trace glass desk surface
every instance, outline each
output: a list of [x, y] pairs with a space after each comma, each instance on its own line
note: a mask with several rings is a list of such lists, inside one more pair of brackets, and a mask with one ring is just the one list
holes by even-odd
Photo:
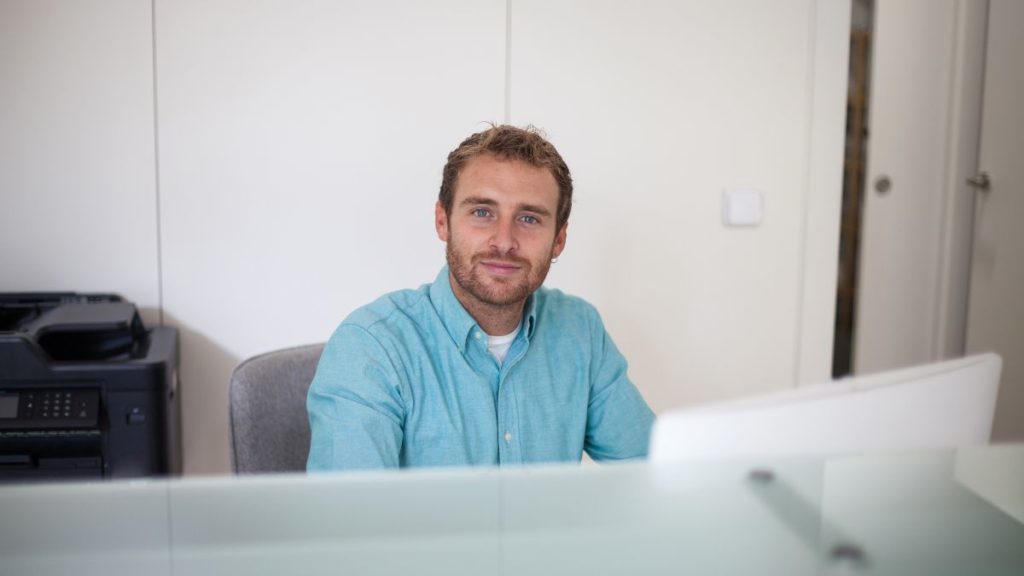
[[567, 466], [234, 477], [196, 477], [162, 480], [0, 486], [0, 574], [107, 574], [135, 569], [144, 574], [368, 574], [522, 575], [623, 574], [733, 574], [1024, 575], [1024, 443], [864, 457], [725, 459], [662, 464], [638, 463], [598, 466]]

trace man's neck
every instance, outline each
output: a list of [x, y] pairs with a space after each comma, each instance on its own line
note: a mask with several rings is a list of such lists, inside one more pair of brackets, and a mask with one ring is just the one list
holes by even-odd
[[455, 296], [460, 303], [488, 335], [495, 336], [505, 335], [514, 331], [521, 321], [525, 304], [525, 300], [506, 305], [495, 305], [484, 302], [462, 291], [455, 279], [449, 278]]

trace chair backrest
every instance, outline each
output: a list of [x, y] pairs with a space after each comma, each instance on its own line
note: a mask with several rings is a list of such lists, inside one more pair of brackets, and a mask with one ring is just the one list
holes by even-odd
[[304, 471], [310, 444], [310, 433], [306, 405], [307, 392], [314, 375], [324, 344], [314, 344], [270, 352], [249, 359], [240, 364], [232, 374], [229, 391], [230, 442], [232, 467], [236, 474]]

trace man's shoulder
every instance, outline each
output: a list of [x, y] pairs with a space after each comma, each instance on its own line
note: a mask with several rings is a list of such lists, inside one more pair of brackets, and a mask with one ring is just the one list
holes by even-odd
[[341, 327], [349, 326], [361, 328], [369, 332], [376, 332], [389, 325], [408, 322], [421, 315], [423, 306], [429, 305], [428, 290], [430, 285], [425, 285], [415, 289], [408, 289], [396, 291], [385, 294], [374, 301], [359, 308], [350, 313], [341, 323]]
[[601, 322], [600, 316], [595, 306], [581, 297], [565, 293], [561, 289], [542, 287], [535, 292], [536, 304], [536, 312], [538, 316], [551, 316], [560, 319], [570, 319]]

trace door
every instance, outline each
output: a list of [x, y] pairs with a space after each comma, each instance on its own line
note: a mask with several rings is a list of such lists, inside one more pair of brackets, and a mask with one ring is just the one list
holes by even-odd
[[853, 356], [854, 373], [862, 374], [956, 357], [963, 354], [972, 240], [973, 193], [964, 180], [977, 172], [979, 127], [984, 61], [986, 4], [969, 0], [878, 0], [875, 5], [868, 124], [868, 155], [862, 217]]
[[986, 57], [979, 166], [991, 179], [990, 189], [976, 192], [974, 235], [967, 324], [967, 353], [994, 350], [1003, 357], [1004, 365], [992, 440], [1024, 440], [1024, 110], [1024, 68], [1019, 61], [1024, 49], [1024, 3], [1017, 0], [991, 0], [989, 7], [988, 36]]

